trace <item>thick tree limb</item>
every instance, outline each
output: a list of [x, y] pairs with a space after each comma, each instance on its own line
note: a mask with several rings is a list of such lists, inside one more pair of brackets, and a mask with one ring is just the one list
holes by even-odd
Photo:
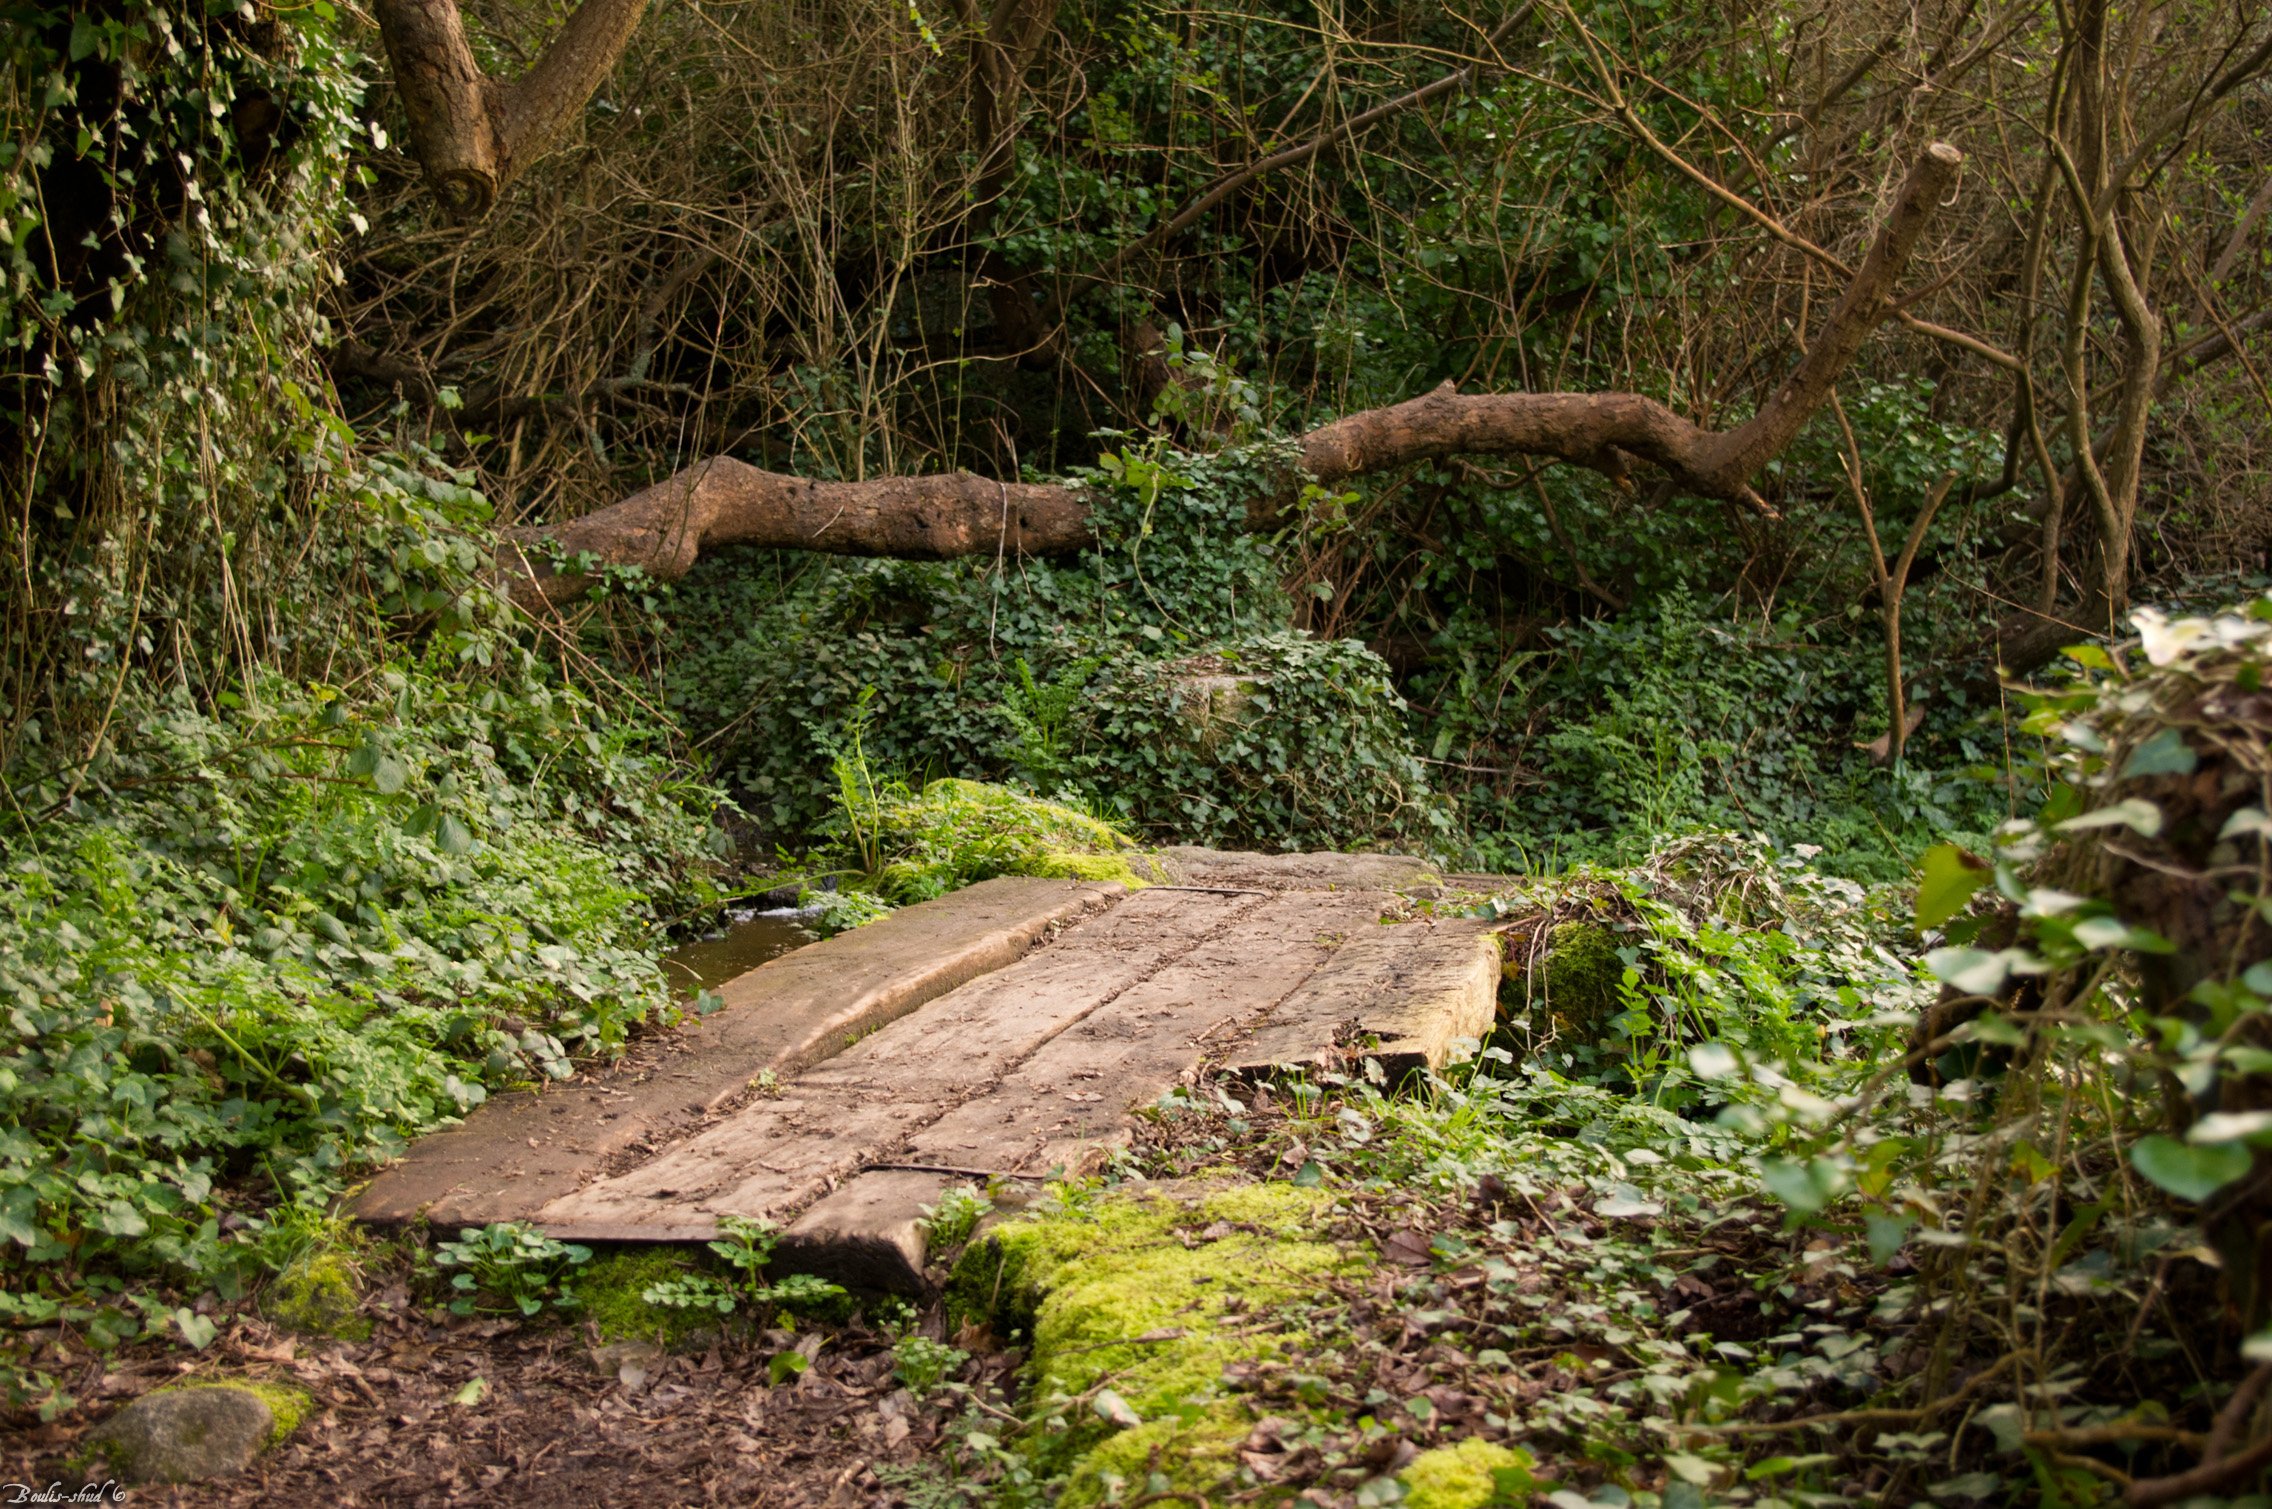
[[557, 140], [611, 70], [644, 14], [648, 0], [583, 0], [524, 78], [508, 84], [487, 78], [476, 60], [456, 0], [375, 0], [376, 18], [408, 124], [409, 147], [438, 197], [453, 214], [472, 219], [487, 213], [502, 190]]
[[[1625, 484], [1636, 461], [1659, 467], [1675, 489], [1772, 513], [1748, 484], [1828, 400], [1839, 376], [1874, 329], [1893, 313], [1893, 289], [1938, 202], [1963, 161], [1955, 147], [1934, 143], [1911, 170], [1868, 254], [1801, 361], [1750, 421], [1730, 431], [1708, 431], [1647, 396], [1621, 393], [1459, 394], [1448, 384], [1413, 400], [1340, 418], [1300, 438], [1301, 469], [1321, 484], [1455, 455], [1526, 455], [1588, 467]], [[506, 564], [516, 598], [531, 605], [575, 596], [594, 566], [637, 567], [666, 580], [682, 576], [706, 548], [739, 542], [857, 555], [931, 559], [994, 553], [1048, 554], [1078, 549], [1092, 539], [1086, 498], [1075, 484], [996, 483], [964, 473], [837, 483], [798, 479], [722, 457], [697, 464], [629, 498], [563, 525], [515, 531]], [[1255, 499], [1257, 521], [1274, 516], [1283, 499]]]

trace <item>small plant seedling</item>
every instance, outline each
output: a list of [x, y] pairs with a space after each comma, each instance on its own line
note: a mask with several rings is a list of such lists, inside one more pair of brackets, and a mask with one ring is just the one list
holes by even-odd
[[893, 1347], [894, 1375], [917, 1399], [925, 1398], [935, 1392], [969, 1360], [968, 1352], [914, 1333], [899, 1336]]
[[973, 1186], [958, 1186], [943, 1190], [936, 1204], [923, 1206], [923, 1226], [929, 1248], [934, 1254], [950, 1252], [968, 1241], [983, 1218], [994, 1210], [993, 1203]]
[[812, 1275], [797, 1274], [769, 1283], [764, 1275], [778, 1239], [778, 1231], [766, 1222], [731, 1216], [721, 1219], [721, 1236], [705, 1245], [734, 1272], [730, 1279], [707, 1274], [692, 1274], [650, 1284], [640, 1294], [649, 1305], [672, 1309], [710, 1310], [727, 1315], [745, 1308], [759, 1318], [772, 1311], [805, 1314], [845, 1297], [845, 1289]]
[[668, 1309], [714, 1310], [721, 1314], [731, 1313], [737, 1307], [733, 1289], [716, 1277], [705, 1274], [693, 1274], [645, 1286], [640, 1296], [646, 1304]]
[[453, 1314], [468, 1315], [483, 1311], [482, 1296], [501, 1299], [523, 1316], [535, 1316], [549, 1303], [565, 1309], [576, 1303], [564, 1280], [569, 1271], [588, 1262], [593, 1254], [588, 1247], [559, 1242], [536, 1228], [520, 1223], [500, 1223], [481, 1228], [463, 1228], [457, 1241], [439, 1244], [435, 1257], [436, 1266], [458, 1269], [450, 1281], [459, 1296], [448, 1306]]

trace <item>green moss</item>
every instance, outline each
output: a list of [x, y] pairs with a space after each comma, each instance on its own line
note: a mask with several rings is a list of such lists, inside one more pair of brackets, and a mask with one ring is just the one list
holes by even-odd
[[932, 781], [916, 793], [895, 787], [877, 792], [858, 820], [870, 832], [869, 845], [879, 854], [891, 856], [871, 878], [876, 891], [896, 904], [925, 900], [977, 881], [1003, 875], [1040, 875], [1143, 883], [1130, 862], [1140, 854], [1130, 839], [1110, 825], [1083, 812], [1006, 787], [952, 778]]
[[1557, 1031], [1583, 1042], [1594, 1042], [1606, 1035], [1610, 1022], [1624, 1010], [1620, 988], [1626, 966], [1618, 954], [1615, 935], [1605, 926], [1588, 920], [1558, 923], [1547, 937], [1543, 958], [1530, 966], [1510, 962], [1507, 973], [1530, 992], [1532, 1002], [1543, 1005]]
[[1419, 1455], [1399, 1476], [1406, 1490], [1405, 1509], [1484, 1509], [1489, 1506], [1527, 1504], [1536, 1487], [1530, 1471], [1534, 1461], [1526, 1452], [1471, 1438], [1448, 1447], [1437, 1448]]
[[1030, 873], [1046, 878], [1066, 878], [1097, 882], [1118, 882], [1133, 891], [1151, 883], [1136, 871], [1127, 857], [1116, 854], [1089, 854], [1049, 849], [1033, 866]]
[[1081, 1509], [1111, 1501], [1116, 1489], [1130, 1498], [1152, 1490], [1144, 1486], [1155, 1473], [1162, 1477], [1168, 1490], [1202, 1495], [1231, 1479], [1238, 1469], [1237, 1449], [1252, 1430], [1252, 1419], [1236, 1404], [1221, 1403], [1184, 1416], [1155, 1420], [1116, 1433], [1098, 1443], [1079, 1458], [1056, 1500], [1057, 1509]]
[[630, 1248], [596, 1257], [579, 1271], [572, 1287], [582, 1315], [592, 1323], [602, 1343], [628, 1340], [655, 1341], [670, 1349], [685, 1346], [717, 1334], [722, 1317], [714, 1310], [677, 1309], [649, 1304], [642, 1296], [648, 1286], [709, 1270], [697, 1256], [679, 1247], [656, 1245]]
[[1145, 1422], [1116, 1434], [1100, 1420], [1082, 1419], [1065, 1431], [1047, 1432], [1034, 1451], [1044, 1468], [1069, 1472], [1066, 1505], [1096, 1502], [1114, 1477], [1158, 1469], [1183, 1487], [1219, 1481], [1235, 1468], [1231, 1450], [1253, 1423], [1243, 1403], [1224, 1394], [1221, 1382], [1225, 1365], [1273, 1355], [1294, 1339], [1284, 1324], [1248, 1328], [1225, 1323], [1296, 1300], [1326, 1276], [1360, 1271], [1372, 1261], [1318, 1234], [1332, 1195], [1286, 1185], [1160, 1186], [1098, 1198], [1084, 1207], [999, 1225], [966, 1253], [950, 1284], [949, 1305], [960, 1315], [987, 1319], [1001, 1335], [1025, 1331], [1030, 1336], [1029, 1397], [1037, 1414], [1107, 1385]]
[[332, 1248], [314, 1248], [285, 1267], [263, 1298], [262, 1309], [271, 1319], [291, 1330], [352, 1340], [366, 1340], [372, 1329], [370, 1320], [362, 1315], [358, 1265], [350, 1252]]

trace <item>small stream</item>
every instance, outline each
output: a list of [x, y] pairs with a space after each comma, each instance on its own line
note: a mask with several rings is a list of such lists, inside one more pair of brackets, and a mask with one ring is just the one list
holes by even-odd
[[816, 935], [804, 928], [795, 909], [756, 912], [740, 911], [730, 912], [728, 925], [722, 930], [678, 948], [664, 958], [663, 965], [675, 991], [687, 997], [715, 988], [764, 962], [814, 940]]

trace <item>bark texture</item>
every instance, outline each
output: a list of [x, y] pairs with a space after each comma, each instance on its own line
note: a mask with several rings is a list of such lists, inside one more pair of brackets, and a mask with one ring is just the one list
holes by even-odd
[[[1893, 312], [1893, 290], [1939, 200], [1943, 199], [1964, 159], [1954, 147], [1934, 143], [1908, 173], [1867, 256], [1796, 367], [1749, 422], [1729, 431], [1706, 430], [1648, 396], [1622, 393], [1459, 394], [1450, 385], [1397, 405], [1351, 414], [1312, 431], [1298, 442], [1302, 469], [1321, 484], [1456, 455], [1526, 455], [1588, 467], [1626, 485], [1637, 462], [1660, 469], [1672, 489], [1771, 512], [1748, 483], [1830, 398], [1838, 378], [1873, 331]], [[965, 473], [846, 482], [811, 481], [766, 471], [729, 458], [702, 461], [629, 498], [564, 524], [514, 532], [505, 564], [516, 600], [531, 606], [576, 596], [596, 566], [637, 567], [666, 580], [682, 577], [707, 547], [741, 542], [842, 554], [932, 559], [984, 554], [1049, 554], [1079, 549], [1091, 539], [1087, 502], [1074, 484], [999, 483]], [[1256, 499], [1257, 519], [1273, 516], [1282, 499]]]
[[408, 125], [408, 145], [437, 196], [453, 214], [470, 219], [486, 214], [504, 188], [555, 142], [611, 70], [645, 12], [649, 0], [583, 0], [524, 78], [507, 84], [487, 78], [476, 59], [456, 0], [375, 0], [376, 17]]

